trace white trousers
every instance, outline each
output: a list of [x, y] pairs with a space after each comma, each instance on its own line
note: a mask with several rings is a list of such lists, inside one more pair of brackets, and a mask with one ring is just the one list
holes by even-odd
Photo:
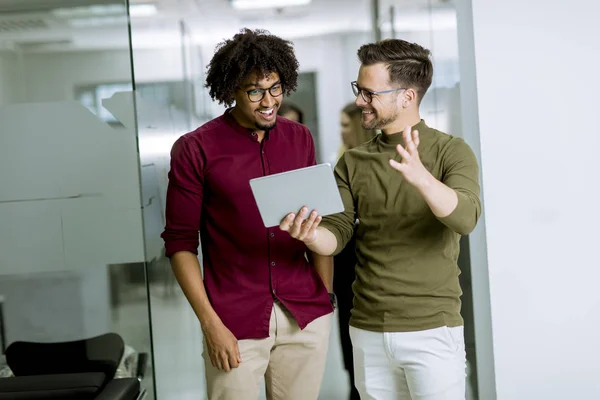
[[353, 349], [356, 386], [360, 394], [361, 400], [465, 400], [466, 378], [466, 358], [463, 327], [444, 327], [428, 330], [412, 332], [376, 332], [359, 329], [351, 326], [350, 331]]

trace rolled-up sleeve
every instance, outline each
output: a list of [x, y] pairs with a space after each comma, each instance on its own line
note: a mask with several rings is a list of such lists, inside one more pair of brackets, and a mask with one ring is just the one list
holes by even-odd
[[458, 202], [457, 206], [451, 214], [445, 217], [438, 219], [449, 228], [462, 235], [466, 235], [473, 231], [481, 214], [480, 187], [479, 182], [479, 168], [477, 160], [472, 150], [464, 140], [458, 138], [454, 138], [448, 148], [444, 158], [444, 171], [442, 181], [445, 185], [455, 190], [458, 197]]
[[344, 207], [344, 212], [323, 217], [322, 221], [320, 225], [334, 234], [337, 241], [337, 246], [333, 255], [339, 254], [346, 246], [351, 239], [354, 233], [354, 229], [356, 218], [353, 195], [350, 186], [348, 168], [344, 156], [342, 156], [335, 167], [334, 172], [338, 187]]
[[198, 255], [200, 222], [203, 196], [203, 163], [199, 146], [195, 141], [189, 139], [185, 136], [181, 136], [172, 147], [166, 205], [166, 226], [161, 236], [165, 243], [166, 255], [169, 257], [178, 251], [188, 251]]

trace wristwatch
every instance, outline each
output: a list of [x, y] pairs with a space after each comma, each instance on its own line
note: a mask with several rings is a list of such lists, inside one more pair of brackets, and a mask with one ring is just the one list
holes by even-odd
[[333, 308], [336, 309], [337, 305], [337, 299], [335, 293], [329, 293], [329, 296], [330, 302]]

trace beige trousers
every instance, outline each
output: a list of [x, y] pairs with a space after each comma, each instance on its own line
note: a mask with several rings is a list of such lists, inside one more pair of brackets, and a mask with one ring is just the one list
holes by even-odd
[[242, 361], [239, 367], [228, 372], [220, 371], [213, 367], [205, 347], [204, 354], [208, 395], [208, 400], [253, 400], [258, 398], [260, 390], [260, 381], [265, 378], [267, 400], [317, 400], [324, 372], [333, 313], [315, 319], [301, 331], [293, 316], [276, 300], [271, 314], [269, 338], [241, 340], [238, 343]]

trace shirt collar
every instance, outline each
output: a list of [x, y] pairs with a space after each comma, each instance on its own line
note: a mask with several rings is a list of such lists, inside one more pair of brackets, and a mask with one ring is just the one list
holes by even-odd
[[[383, 143], [391, 145], [396, 145], [400, 144], [404, 146], [403, 132], [396, 132], [398, 133], [388, 134], [382, 133], [380, 136]], [[429, 138], [431, 129], [428, 127], [422, 118], [419, 123], [411, 127], [411, 132], [415, 130], [419, 131], [419, 139], [421, 143]]]
[[[247, 128], [240, 125], [231, 113], [233, 111], [233, 107], [226, 109], [223, 115], [223, 119], [227, 124], [229, 126], [235, 131], [240, 134], [252, 140], [257, 140], [257, 136], [254, 129]], [[271, 130], [266, 132], [264, 140], [268, 140], [270, 133], [276, 129], [276, 127]]]

